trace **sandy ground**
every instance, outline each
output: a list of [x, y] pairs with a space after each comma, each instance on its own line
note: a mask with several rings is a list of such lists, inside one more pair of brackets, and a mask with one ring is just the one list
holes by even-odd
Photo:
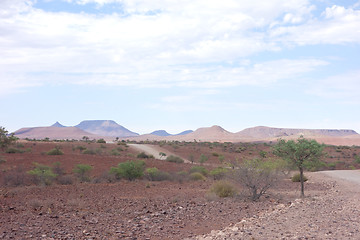
[[313, 173], [309, 173], [310, 181], [320, 182], [331, 187], [326, 191], [317, 193], [310, 195], [303, 199], [298, 199], [287, 204], [280, 204], [270, 211], [245, 219], [231, 226], [220, 231], [213, 231], [209, 234], [190, 239], [294, 239], [360, 239], [360, 206], [359, 202], [360, 194], [360, 170], [352, 171], [329, 171]]

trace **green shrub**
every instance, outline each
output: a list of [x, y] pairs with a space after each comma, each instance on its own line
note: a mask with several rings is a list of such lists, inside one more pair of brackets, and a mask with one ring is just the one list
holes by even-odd
[[59, 147], [55, 147], [55, 148], [51, 150], [46, 153], [48, 155], [63, 155], [64, 154], [60, 149]]
[[201, 166], [193, 166], [189, 171], [190, 175], [192, 173], [198, 172], [205, 176], [209, 175], [208, 174], [208, 171], [205, 167]]
[[189, 175], [189, 179], [194, 181], [205, 180], [206, 180], [206, 177], [202, 174], [199, 172], [195, 172], [193, 173], [192, 173]]
[[[291, 178], [292, 182], [300, 182], [300, 174], [298, 174], [300, 173], [296, 174]], [[308, 179], [304, 174], [303, 177], [304, 182], [306, 182]]]
[[116, 149], [112, 149], [110, 152], [111, 155], [116, 156], [120, 155], [119, 151]]
[[138, 158], [144, 158], [145, 159], [150, 158], [154, 158], [154, 156], [153, 155], [149, 155], [144, 152], [142, 152], [138, 154], [137, 157]]
[[234, 185], [227, 181], [218, 181], [211, 186], [210, 191], [210, 192], [214, 193], [219, 197], [223, 198], [228, 197], [233, 197], [236, 193], [236, 191]]
[[121, 163], [119, 163], [117, 167], [113, 167], [110, 169], [110, 173], [115, 175], [116, 179], [119, 179], [124, 178], [130, 181], [132, 181], [143, 176], [143, 174], [145, 166], [145, 162], [141, 160], [142, 161], [139, 160], [135, 161], [129, 161]]
[[57, 176], [56, 181], [57, 183], [63, 185], [72, 185], [74, 181], [72, 176], [68, 175], [63, 175], [58, 177]]
[[4, 152], [11, 154], [18, 153], [22, 153], [25, 151], [17, 148], [11, 148], [13, 147], [9, 148]]
[[150, 180], [151, 181], [161, 181], [168, 180], [170, 179], [170, 175], [169, 173], [158, 170], [155, 166], [154, 168], [148, 168], [145, 170], [145, 174], [146, 178]]
[[87, 149], [86, 148], [86, 147], [79, 145], [81, 146], [77, 146], [76, 149], [77, 149], [81, 152]]
[[1, 156], [0, 157], [0, 164], [5, 163], [7, 162], [5, 158]]
[[202, 164], [206, 162], [207, 160], [208, 162], [208, 157], [206, 155], [202, 154], [201, 154], [199, 162]]
[[210, 171], [209, 175], [213, 177], [214, 180], [219, 180], [225, 177], [225, 176], [228, 171], [228, 169], [220, 167], [216, 168]]
[[48, 166], [36, 163], [34, 163], [36, 167], [32, 170], [28, 171], [27, 173], [34, 176], [37, 183], [39, 184], [46, 185], [50, 185], [55, 177], [58, 176], [54, 173], [53, 173], [52, 169]]
[[330, 170], [335, 170], [336, 168], [336, 163], [332, 162], [333, 163], [328, 163], [327, 166]]
[[106, 143], [106, 141], [102, 138], [100, 139], [99, 140], [98, 138], [97, 143]]
[[166, 160], [166, 161], [170, 162], [179, 163], [184, 163], [184, 160], [181, 158], [177, 156], [171, 155], [167, 157]]
[[92, 149], [86, 149], [82, 151], [83, 154], [94, 155], [96, 155], [96, 151], [95, 151]]
[[217, 157], [219, 157], [219, 154], [216, 152], [214, 152], [213, 151], [212, 156]]
[[90, 177], [89, 174], [93, 167], [89, 165], [85, 164], [79, 164], [74, 167], [73, 171], [77, 176], [81, 182], [88, 182], [90, 181]]

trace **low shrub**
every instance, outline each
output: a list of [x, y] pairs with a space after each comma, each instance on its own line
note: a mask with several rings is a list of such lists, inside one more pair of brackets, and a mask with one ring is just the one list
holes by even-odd
[[119, 151], [116, 149], [112, 149], [110, 152], [111, 155], [116, 156], [120, 155]]
[[63, 155], [64, 154], [60, 149], [59, 147], [55, 147], [55, 148], [51, 150], [46, 153], [48, 155]]
[[59, 176], [56, 178], [56, 182], [59, 184], [64, 185], [72, 185], [74, 181], [73, 177], [70, 175], [61, 175], [63, 176]]
[[204, 180], [202, 181], [206, 180], [206, 177], [202, 174], [199, 172], [193, 172], [195, 173], [191, 173], [189, 176], [189, 179], [193, 181], [197, 181]]
[[16, 148], [7, 148], [5, 152], [10, 154], [19, 153], [24, 153], [24, 150]]
[[144, 158], [145, 159], [150, 158], [154, 158], [154, 156], [153, 155], [149, 155], [144, 152], [142, 152], [138, 154], [137, 157], [138, 158]]
[[7, 162], [5, 158], [1, 156], [0, 157], [0, 164], [5, 163]]
[[65, 170], [62, 166], [61, 168], [61, 163], [59, 162], [55, 162], [54, 164], [53, 162], [53, 166], [52, 169], [54, 173], [58, 176], [60, 176], [64, 174], [65, 172]]
[[181, 158], [177, 156], [171, 155], [167, 157], [166, 160], [166, 161], [170, 162], [179, 163], [184, 163], [184, 160]]
[[213, 177], [214, 180], [219, 180], [225, 177], [225, 176], [228, 171], [228, 169], [220, 167], [216, 168], [210, 171], [209, 175]]
[[110, 169], [110, 173], [114, 175], [116, 179], [119, 179], [124, 178], [130, 181], [133, 181], [138, 178], [142, 178], [145, 166], [145, 162], [141, 160], [136, 160], [138, 161], [129, 161], [121, 163], [119, 163], [117, 167], [113, 167]]
[[162, 181], [169, 180], [171, 177], [169, 173], [158, 170], [155, 166], [154, 168], [147, 168], [145, 171], [145, 176], [148, 180], [153, 181]]
[[106, 141], [102, 138], [100, 139], [99, 140], [98, 138], [97, 143], [106, 143]]
[[92, 149], [87, 149], [87, 148], [81, 152], [84, 154], [92, 155], [96, 155], [96, 151], [95, 151]]
[[[291, 178], [292, 182], [300, 182], [300, 174], [299, 173], [292, 176], [294, 177]], [[303, 177], [304, 182], [306, 182], [308, 179], [304, 174]]]
[[78, 179], [82, 182], [89, 182], [90, 180], [90, 175], [89, 177], [90, 171], [91, 171], [93, 167], [89, 165], [85, 164], [79, 164], [74, 167], [73, 172], [77, 175]]
[[35, 177], [34, 178], [34, 179], [37, 184], [46, 185], [51, 185], [52, 182], [57, 175], [54, 173], [53, 173], [52, 169], [48, 166], [36, 163], [34, 163], [36, 167], [32, 170], [28, 171], [27, 173]]
[[211, 186], [210, 191], [210, 192], [214, 193], [219, 197], [223, 198], [228, 197], [233, 197], [236, 193], [236, 191], [234, 185], [227, 181], [218, 181]]
[[193, 166], [189, 171], [190, 174], [197, 172], [201, 173], [202, 175], [206, 176], [208, 175], [208, 171], [205, 167], [201, 166]]
[[3, 178], [3, 183], [5, 186], [9, 186], [14, 187], [26, 185], [25, 184], [27, 177], [27, 175], [26, 174], [22, 168], [17, 168], [12, 170], [11, 170], [4, 173]]

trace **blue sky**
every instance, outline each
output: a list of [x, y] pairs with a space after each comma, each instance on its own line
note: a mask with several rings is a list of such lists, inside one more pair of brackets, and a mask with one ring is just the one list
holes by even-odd
[[236, 132], [248, 127], [259, 126], [298, 128], [312, 128], [353, 129], [360, 133], [360, 0], [339, 1], [333, 0], [255, 0], [251, 1], [229, 0], [218, 1], [208, 0], [151, 0], [0, 0], [0, 99], [2, 107], [0, 125], [12, 132], [22, 127], [47, 126], [57, 121], [64, 125], [73, 126], [84, 120], [114, 120], [128, 129], [140, 133], [148, 133], [162, 128], [171, 133], [176, 133], [189, 129], [219, 125], [229, 131]]

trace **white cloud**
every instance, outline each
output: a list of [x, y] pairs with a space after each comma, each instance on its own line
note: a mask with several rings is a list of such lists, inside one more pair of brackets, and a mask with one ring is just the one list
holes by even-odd
[[360, 31], [358, 31], [360, 24], [360, 10], [356, 10], [334, 5], [334, 6], [326, 8], [322, 15], [324, 18], [313, 19], [309, 19], [306, 24], [302, 24], [297, 26], [281, 26], [273, 29], [270, 33], [271, 38], [276, 39], [281, 42], [289, 44], [305, 45], [324, 44], [329, 44], [360, 43]]
[[[7, 88], [56, 83], [94, 84], [145, 87], [168, 87], [175, 86], [205, 88], [229, 87], [243, 85], [264, 85], [302, 75], [328, 63], [317, 59], [273, 60], [243, 64], [249, 56], [263, 52], [282, 50], [280, 37], [288, 41], [298, 41], [304, 44], [312, 44], [322, 41], [326, 38], [318, 35], [328, 31], [327, 40], [337, 42], [340, 37], [355, 41], [359, 33], [355, 28], [358, 24], [358, 11], [337, 7], [326, 9], [325, 20], [314, 20], [314, 26], [310, 26], [311, 12], [315, 7], [308, 1], [300, 0], [275, 0], [269, 1], [257, 0], [240, 2], [235, 0], [214, 1], [196, 0], [173, 1], [167, 0], [66, 0], [78, 4], [96, 3], [100, 5], [119, 2], [126, 14], [95, 15], [83, 13], [47, 12], [32, 7], [32, 2], [25, 0], [0, 1], [0, 19], [0, 71], [5, 75], [8, 82], [18, 81], [20, 84], [4, 85]], [[332, 38], [333, 27], [341, 28], [344, 33]], [[305, 34], [306, 40], [300, 39]], [[291, 27], [282, 27], [290, 25], [295, 24]], [[150, 12], [157, 14], [146, 14]]]

